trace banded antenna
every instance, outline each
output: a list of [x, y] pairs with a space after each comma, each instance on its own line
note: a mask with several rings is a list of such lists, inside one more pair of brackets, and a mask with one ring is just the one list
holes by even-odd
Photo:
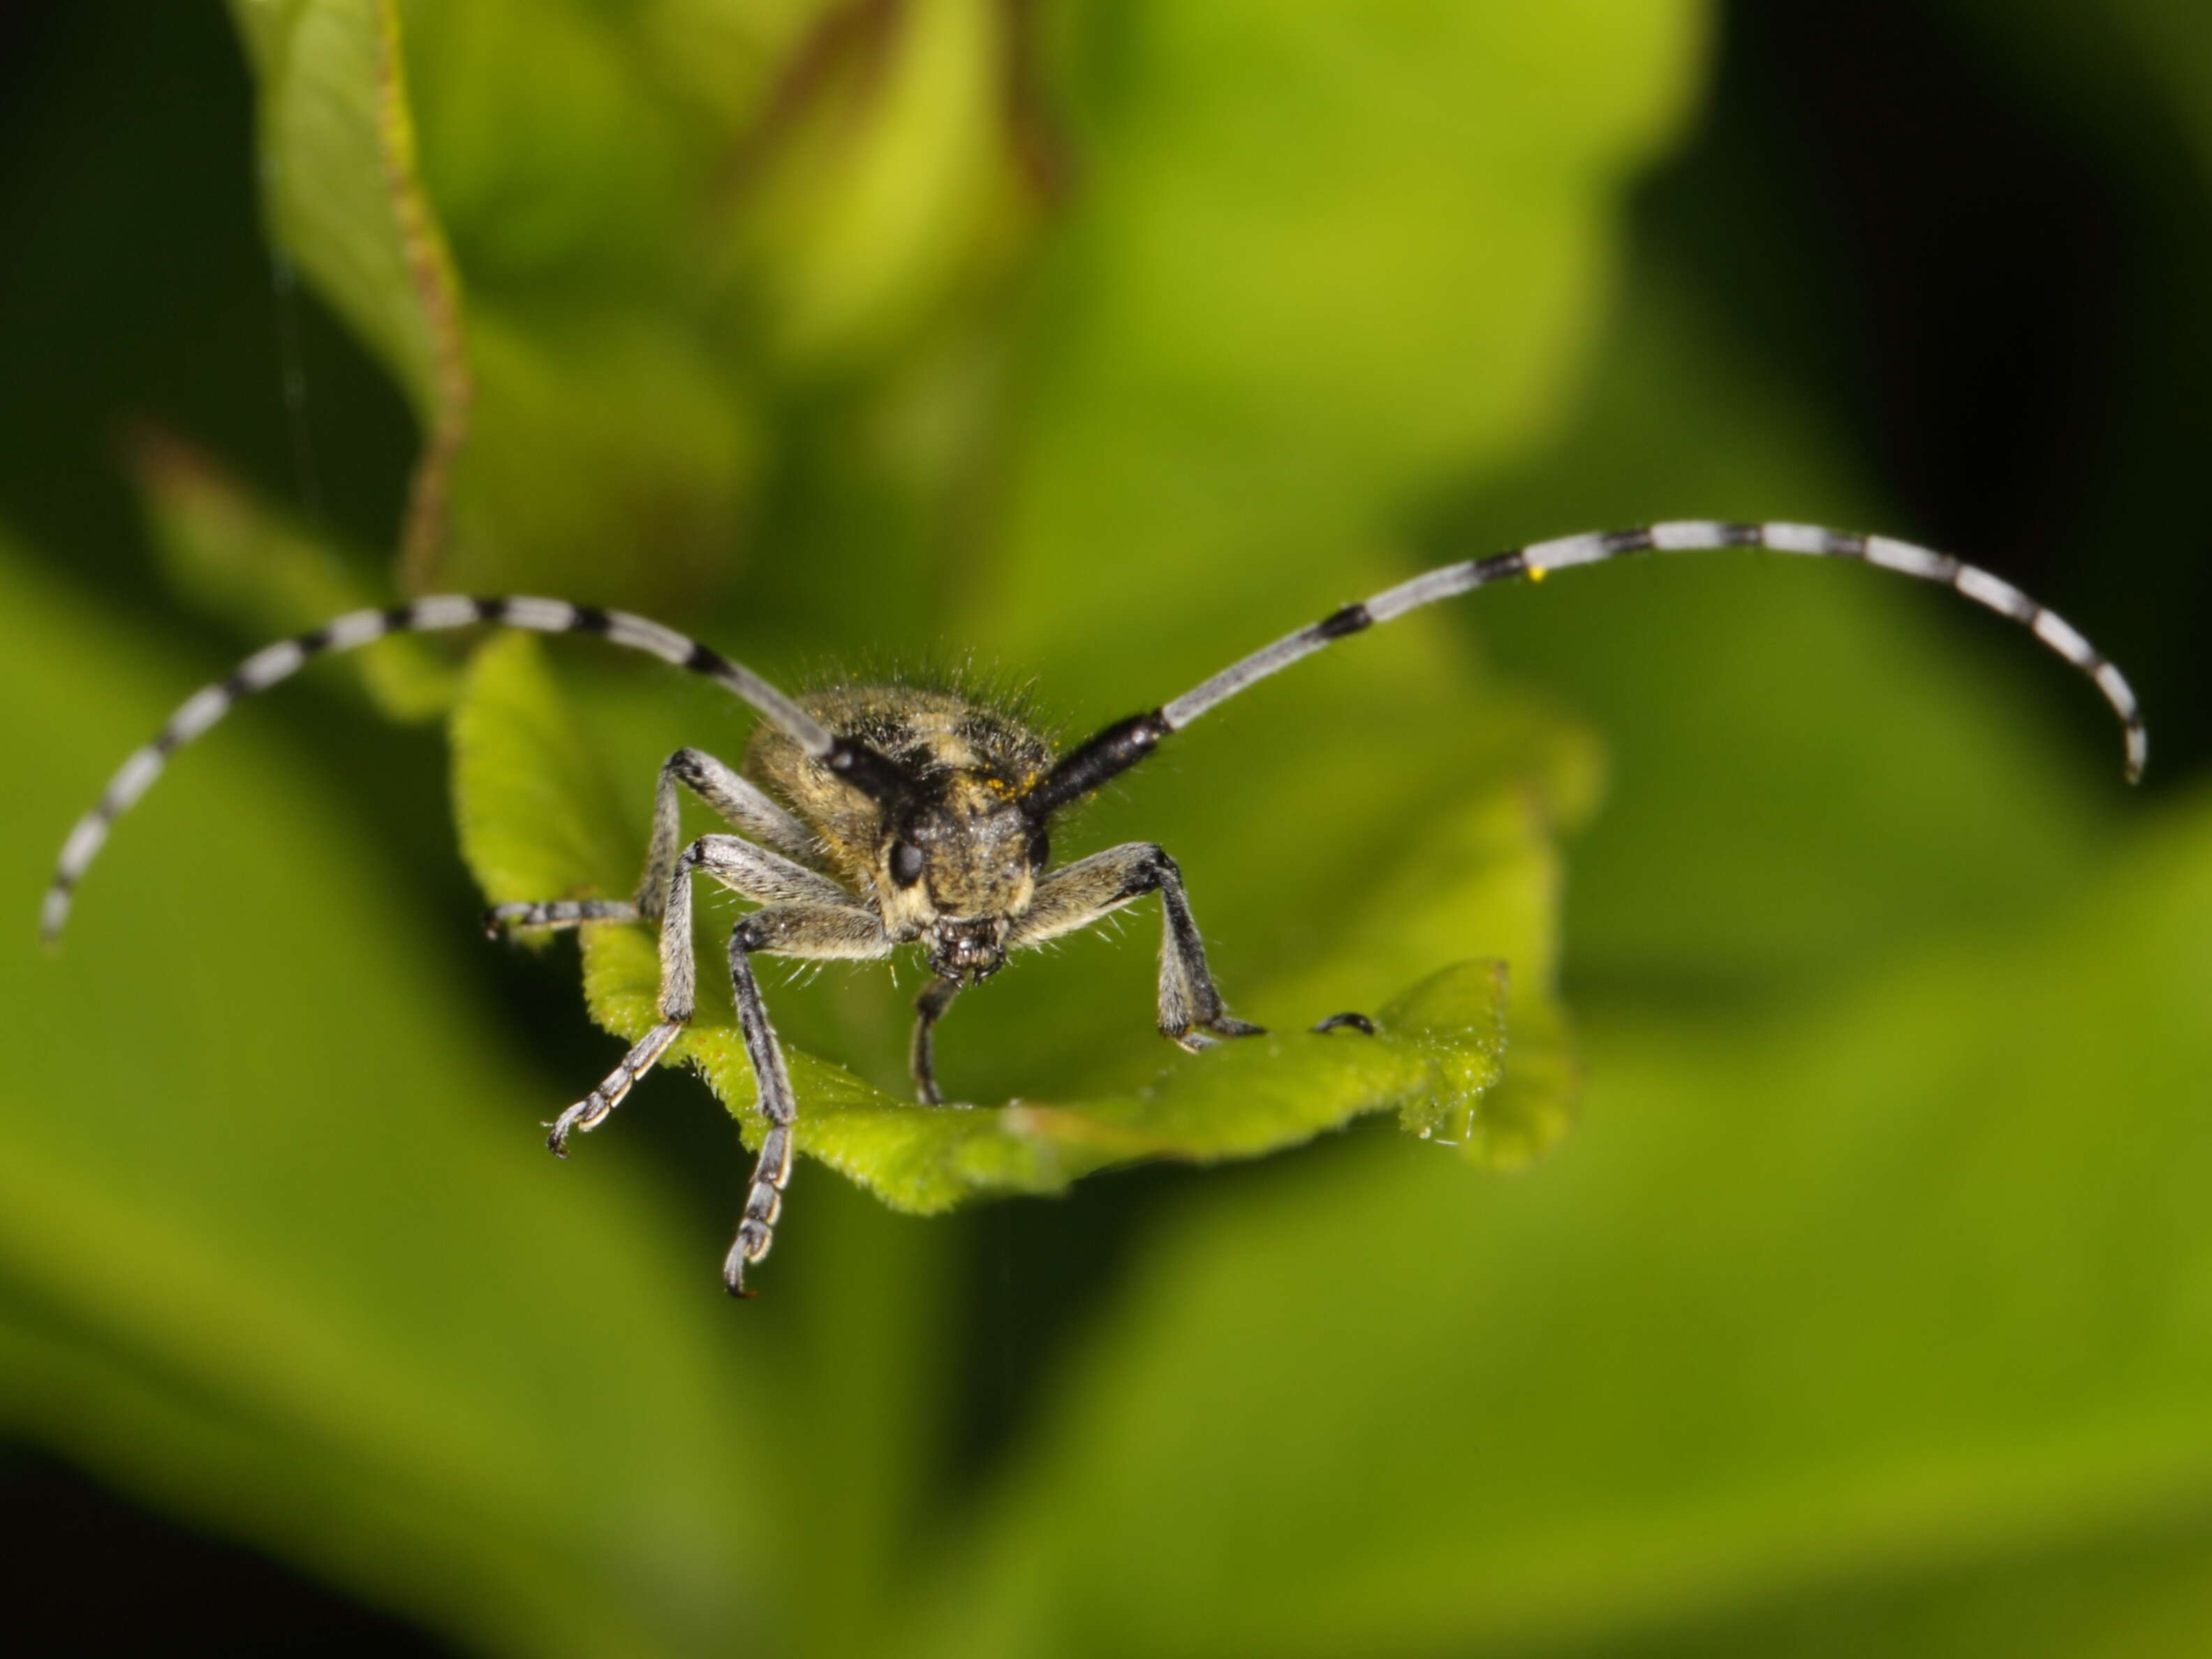
[[2135, 694], [2123, 674], [2067, 622], [2000, 577], [1946, 555], [1891, 538], [1798, 524], [1676, 520], [1629, 530], [1585, 533], [1529, 544], [1493, 556], [1437, 568], [1333, 613], [1248, 655], [1170, 702], [1109, 725], [1061, 758], [1024, 797], [1024, 808], [1039, 821], [1144, 759], [1161, 740], [1234, 696], [1329, 644], [1418, 609], [1500, 581], [1519, 578], [1540, 580], [1553, 571], [1651, 551], [1700, 551], [1751, 546], [1785, 553], [1858, 560], [1946, 586], [2030, 629], [2038, 639], [2094, 681], [2123, 724], [2127, 781], [2138, 781], [2147, 760], [2147, 738]]
[[74, 890], [105, 843], [115, 820], [137, 802], [161, 774], [171, 754], [216, 725], [239, 702], [284, 681], [318, 657], [353, 650], [393, 634], [441, 631], [489, 623], [550, 634], [589, 633], [712, 679], [746, 702], [793, 738], [808, 755], [873, 799], [890, 804], [904, 800], [910, 787], [902, 771], [866, 745], [836, 736], [787, 696], [751, 671], [664, 625], [635, 615], [543, 598], [441, 595], [389, 609], [354, 611], [311, 631], [271, 644], [247, 659], [225, 679], [202, 687], [179, 707], [151, 740], [132, 753], [115, 773], [98, 802], [80, 817], [64, 842], [41, 908], [41, 933], [49, 944], [58, 939], [68, 920]]

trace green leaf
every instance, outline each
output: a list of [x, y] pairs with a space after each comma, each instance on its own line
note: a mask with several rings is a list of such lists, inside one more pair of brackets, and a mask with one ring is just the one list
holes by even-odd
[[[424, 433], [399, 558], [402, 587], [532, 588], [648, 601], [692, 588], [739, 533], [760, 447], [747, 400], [639, 251], [677, 244], [683, 167], [647, 86], [626, 65], [612, 27], [560, 3], [509, 8], [485, 0], [400, 11], [393, 0], [233, 0], [256, 74], [266, 207], [273, 236], [405, 390]], [[447, 243], [449, 225], [467, 278], [467, 303]]]
[[727, 8], [703, 0], [625, 9], [569, 0], [233, 0], [256, 70], [271, 227], [316, 286], [410, 392], [426, 437], [404, 540], [402, 586], [547, 591], [671, 612], [714, 593], [733, 572], [775, 459], [761, 409], [776, 380], [872, 374], [939, 325], [953, 301], [1003, 277], [1029, 219], [1006, 128], [1007, 24], [1000, 8], [976, 0], [934, 0], [906, 9], [895, 29], [864, 14], [860, 37], [829, 7]]
[[[1875, 570], [1753, 553], [1719, 552], [1571, 574], [1541, 585], [1487, 589], [1451, 621], [1516, 678], [1549, 687], [1605, 732], [1614, 763], [1607, 809], [1577, 844], [1567, 956], [1586, 989], [1684, 1004], [1712, 994], [1765, 997], [1843, 981], [1963, 927], [2005, 930], [2021, 920], [2024, 896], [2059, 891], [2075, 878], [2101, 808], [2121, 804], [2118, 738], [2094, 690], [2026, 634], [1936, 589]], [[1813, 411], [1747, 352], [1723, 318], [1686, 287], [1680, 259], [1656, 247], [1608, 332], [1586, 401], [1555, 442], [1506, 483], [1472, 489], [1432, 540], [1437, 551], [1668, 517], [1795, 518], [1915, 534], [1831, 458]]]
[[231, 0], [231, 13], [246, 43], [259, 91], [258, 148], [270, 240], [290, 258], [392, 373], [414, 409], [424, 436], [398, 558], [401, 586], [417, 592], [432, 583], [448, 529], [447, 502], [474, 393], [461, 327], [459, 287], [441, 227], [418, 176], [414, 126], [396, 0]]
[[21, 809], [0, 816], [4, 909], [21, 921], [0, 951], [0, 1029], [10, 1050], [9, 1106], [0, 1122], [0, 1422], [62, 1449], [108, 1480], [492, 1650], [585, 1655], [690, 1652], [749, 1620], [763, 1517], [743, 1496], [763, 1464], [734, 1431], [768, 1397], [757, 1358], [728, 1346], [710, 1260], [676, 1219], [667, 1188], [617, 1159], [580, 1182], [542, 1153], [540, 1121], [568, 1097], [506, 1039], [385, 871], [383, 850], [243, 711], [191, 754], [117, 832], [86, 882], [63, 951], [37, 951], [30, 921], [62, 831], [103, 775], [204, 671], [106, 625], [29, 576], [23, 556], [0, 542], [0, 696], [23, 711], [9, 761]]
[[425, 185], [449, 231], [469, 286], [502, 294], [611, 295], [664, 287], [708, 153], [686, 128], [682, 108], [664, 99], [635, 43], [639, 15], [663, 7], [609, 6], [592, 0], [403, 0], [405, 53]]
[[415, 166], [412, 118], [399, 47], [398, 16], [389, 0], [232, 0], [231, 11], [251, 58], [258, 88], [259, 145], [264, 206], [273, 237], [392, 373], [427, 427], [437, 425], [448, 397], [441, 362], [451, 354], [453, 279], [438, 225], [429, 216]]
[[[1019, 1099], [1000, 1107], [921, 1108], [876, 1091], [835, 1065], [799, 1053], [790, 1058], [801, 1107], [797, 1145], [900, 1209], [931, 1213], [978, 1194], [1058, 1192], [1079, 1176], [1114, 1165], [1163, 1158], [1199, 1163], [1253, 1157], [1294, 1146], [1367, 1113], [1394, 1109], [1415, 1133], [1471, 1137], [1483, 1094], [1500, 1078], [1505, 1043], [1502, 977], [1487, 963], [1444, 970], [1376, 1013], [1376, 1036], [1270, 1035], [1178, 1060], [1158, 1081], [1136, 1091], [1068, 1101]], [[586, 948], [586, 994], [595, 1020], [631, 1041], [656, 1024], [657, 955], [638, 929], [596, 928]], [[702, 996], [702, 1018], [674, 1052], [695, 1064], [756, 1142], [762, 1130], [751, 1073], [723, 996]]]
[[[1610, 1653], [1664, 1635], [1677, 1651], [1835, 1652], [1830, 1613], [1869, 1620], [1917, 1587], [1989, 1576], [1999, 1563], [2071, 1562], [2083, 1595], [2125, 1598], [2128, 1574], [2088, 1571], [2114, 1540], [2172, 1565], [2205, 1559], [2200, 1515], [2212, 1492], [2212, 1224], [2203, 1009], [2212, 998], [2212, 811], [2200, 800], [2008, 951], [1978, 945], [1929, 957], [1847, 1001], [1775, 1023], [1608, 1024], [1590, 1035], [1589, 1127], [1539, 1180], [1468, 1194], [1446, 1172], [1378, 1141], [1193, 1208], [1155, 1245], [975, 1539], [953, 1550], [974, 1574], [938, 1580], [928, 1652]], [[2197, 1629], [2208, 1616], [2201, 1580], [2167, 1607]], [[1779, 1642], [1772, 1650], [1729, 1634], [1747, 1613]]]
[[869, 366], [910, 339], [955, 297], [996, 275], [1024, 246], [1030, 186], [1019, 175], [1008, 83], [1027, 70], [1017, 54], [1014, 14], [989, 0], [915, 0], [896, 11], [826, 13], [790, 60], [811, 72], [791, 78], [755, 140], [759, 174], [731, 231], [743, 289], [759, 313], [756, 326], [787, 373], [811, 380]]
[[511, 589], [625, 603], [656, 614], [680, 614], [730, 578], [743, 545], [767, 446], [748, 384], [720, 368], [693, 321], [647, 291], [623, 298], [504, 302], [497, 295], [479, 295], [471, 308], [470, 348], [480, 388], [471, 446], [458, 469], [455, 547], [449, 584], [473, 590]]
[[[388, 603], [387, 592], [356, 574], [359, 566], [185, 443], [150, 429], [140, 434], [130, 457], [155, 548], [172, 586], [198, 606], [231, 624], [255, 643], [307, 630], [345, 612]], [[395, 720], [413, 721], [437, 717], [450, 707], [458, 684], [456, 669], [434, 645], [422, 637], [395, 634], [349, 655], [345, 659], [379, 710]]]
[[452, 721], [454, 811], [463, 856], [491, 902], [591, 896], [626, 896], [643, 861], [642, 846], [618, 816], [586, 737], [566, 706], [537, 642], [526, 635], [511, 633], [476, 652]]
[[[1702, 40], [1700, 9], [1679, 0], [1584, 0], [1568, 7], [1473, 7], [1437, 0], [1348, 9], [1241, 3], [1083, 9], [1063, 68], [1086, 188], [1054, 248], [1036, 326], [1041, 381], [1021, 429], [1005, 563], [988, 616], [1010, 638], [1052, 641], [1056, 667], [1088, 675], [1121, 659], [1128, 625], [1147, 629], [1153, 671], [1175, 678], [1212, 671], [1228, 618], [1326, 609], [1382, 564], [1371, 555], [1421, 492], [1468, 465], [1496, 462], [1558, 417], [1565, 374], [1585, 349], [1610, 276], [1610, 220], [1619, 191], [1683, 116]], [[1087, 611], [1069, 610], [1070, 579], [1109, 569], [1117, 580]], [[1267, 588], [1253, 590], [1253, 548], [1267, 549]]]
[[[1510, 1064], [1508, 974], [1495, 963], [1444, 969], [1378, 1010], [1373, 1038], [1356, 1033], [1273, 1035], [1174, 1060], [1165, 1072], [1138, 1086], [1067, 1100], [1024, 1097], [998, 1108], [922, 1108], [898, 1100], [803, 1049], [788, 1055], [801, 1107], [796, 1144], [901, 1210], [937, 1212], [978, 1193], [1058, 1191], [1080, 1175], [1121, 1163], [1168, 1158], [1201, 1162], [1254, 1156], [1297, 1144], [1366, 1113], [1395, 1109], [1412, 1132], [1468, 1145], [1495, 1162], [1521, 1161], [1547, 1146], [1565, 1126], [1565, 1104], [1546, 1083], [1556, 1064], [1540, 1047], [1512, 1115], [1492, 1119], [1485, 1098]], [[476, 653], [453, 723], [455, 791], [465, 854], [492, 901], [625, 892], [641, 857], [612, 825], [587, 739], [545, 670], [538, 641], [520, 634], [492, 641]], [[650, 928], [611, 923], [582, 929], [586, 1001], [599, 1024], [631, 1042], [655, 1024], [660, 964]], [[753, 1079], [720, 975], [702, 971], [698, 1018], [670, 1054], [696, 1066], [756, 1144], [763, 1130]], [[708, 928], [695, 945], [705, 963], [719, 960], [721, 944]], [[1535, 1031], [1554, 1017], [1539, 996]]]

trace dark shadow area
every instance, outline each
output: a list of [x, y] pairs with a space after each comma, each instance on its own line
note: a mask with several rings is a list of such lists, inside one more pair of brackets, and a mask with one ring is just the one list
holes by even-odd
[[2193, 637], [2212, 596], [2212, 540], [2191, 484], [2212, 445], [2212, 326], [2200, 299], [2212, 278], [2212, 226], [2171, 210], [2195, 161], [2144, 90], [2144, 131], [2127, 155], [2088, 151], [2059, 112], [1922, 3], [1877, 0], [1846, 9], [1729, 5], [1705, 118], [1687, 148], [1640, 192], [1638, 235], [1686, 268], [1774, 373], [1808, 387], [1809, 403], [1848, 417], [1850, 439], [1917, 536], [1988, 564], [2066, 614], [2088, 618], [2139, 689], [2156, 732], [2151, 786], [2170, 785], [2212, 751], [2212, 666]]
[[361, 1605], [253, 1552], [155, 1518], [62, 1462], [34, 1450], [0, 1446], [0, 1510], [11, 1517], [0, 1576], [11, 1651], [52, 1656], [153, 1654], [434, 1656], [452, 1650], [402, 1620]]

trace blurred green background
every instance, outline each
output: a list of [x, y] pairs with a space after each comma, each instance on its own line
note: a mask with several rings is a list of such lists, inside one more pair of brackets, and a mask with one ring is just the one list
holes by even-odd
[[[67, 1615], [78, 1646], [577, 1654], [2185, 1655], [2212, 1648], [2212, 836], [2205, 459], [2212, 444], [2212, 14], [2196, 0], [1894, 0], [1820, 9], [1658, 0], [1391, 1], [815, 0], [52, 0], [0, 11], [0, 681], [11, 712], [0, 968], [0, 1486], [10, 1622]], [[120, 827], [57, 957], [32, 945], [36, 898], [68, 823], [173, 702], [272, 633], [428, 584], [638, 605], [797, 683], [885, 660], [964, 660], [1024, 680], [1069, 732], [1160, 700], [1249, 647], [1426, 562], [1666, 515], [1805, 519], [1881, 529], [1974, 558], [2061, 610], [2130, 672], [2150, 715], [2151, 781], [2131, 796], [2095, 696], [2014, 629], [1929, 589], [1856, 568], [1746, 555], [1645, 562], [1510, 591], [1363, 638], [1222, 712], [1085, 817], [1067, 850], [1140, 834], [1175, 851], [1236, 1006], [1285, 1025], [1486, 955], [1558, 987], [1575, 1030], [1580, 1126], [1529, 1170], [1489, 1173], [1377, 1122], [1253, 1164], [1146, 1168], [917, 1220], [805, 1164], [758, 1302], [731, 1306], [715, 1282], [744, 1173], [730, 1119], [693, 1079], [661, 1077], [564, 1166], [537, 1140], [616, 1050], [581, 1010], [573, 951], [489, 946], [454, 833], [442, 732], [459, 653], [429, 646], [318, 673], [234, 718]], [[1067, 1098], [1156, 1073], [1149, 914], [965, 998], [939, 1040], [955, 1094]], [[737, 753], [746, 724], [720, 693], [574, 645], [549, 652], [632, 834], [673, 742]], [[770, 991], [794, 1041], [896, 1088], [904, 1005], [878, 974]]]

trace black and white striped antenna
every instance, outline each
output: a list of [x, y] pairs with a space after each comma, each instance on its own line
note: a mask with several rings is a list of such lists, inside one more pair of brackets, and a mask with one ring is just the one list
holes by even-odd
[[[1552, 572], [1640, 553], [1753, 547], [1793, 554], [1854, 559], [1947, 586], [2021, 625], [2094, 683], [2123, 724], [2127, 780], [2137, 781], [2147, 761], [2147, 738], [2136, 696], [2123, 674], [2068, 622], [2000, 577], [1948, 556], [1892, 538], [1796, 524], [1676, 520], [1636, 529], [1575, 535], [1435, 568], [1342, 609], [1243, 658], [1170, 702], [1109, 726], [1063, 757], [1023, 798], [1024, 809], [1039, 821], [1142, 760], [1164, 738], [1232, 696], [1329, 644], [1423, 607], [1506, 579], [1542, 580]], [[663, 625], [641, 617], [538, 597], [473, 598], [447, 594], [386, 610], [361, 610], [254, 653], [224, 680], [204, 686], [181, 704], [151, 741], [131, 755], [67, 837], [41, 908], [42, 932], [51, 942], [66, 925], [74, 890], [105, 842], [115, 820], [144, 795], [177, 749], [205, 732], [242, 699], [285, 680], [315, 657], [356, 648], [390, 635], [498, 624], [546, 633], [592, 634], [717, 681], [781, 729], [809, 756], [874, 799], [890, 805], [906, 799], [912, 785], [901, 769], [863, 744], [834, 734], [791, 698], [747, 668]]]
[[356, 649], [392, 634], [434, 632], [492, 623], [549, 634], [592, 634], [712, 679], [745, 702], [794, 739], [806, 753], [874, 799], [889, 801], [902, 798], [908, 785], [903, 775], [866, 745], [836, 737], [791, 698], [748, 668], [663, 625], [636, 615], [535, 597], [476, 598], [448, 595], [422, 598], [407, 605], [352, 611], [309, 632], [271, 644], [246, 659], [226, 679], [203, 686], [176, 709], [152, 739], [125, 759], [95, 805], [80, 817], [64, 842], [41, 908], [41, 932], [49, 944], [58, 937], [69, 917], [74, 890], [105, 843], [115, 820], [138, 801], [165, 769], [169, 756], [217, 724], [240, 701], [284, 681], [317, 657]]
[[2127, 780], [2138, 781], [2147, 760], [2147, 738], [2136, 696], [2123, 674], [2068, 622], [2000, 577], [1945, 555], [1892, 538], [1791, 523], [1674, 520], [1629, 530], [1584, 533], [1529, 544], [1494, 556], [1437, 568], [1351, 605], [1250, 653], [1170, 702], [1109, 726], [1060, 759], [1024, 799], [1033, 817], [1042, 818], [1142, 760], [1162, 739], [1252, 685], [1335, 641], [1427, 605], [1492, 583], [1522, 577], [1539, 581], [1553, 571], [1650, 551], [1699, 551], [1750, 546], [1787, 553], [1858, 560], [1946, 586], [2027, 627], [2050, 648], [2092, 679], [2123, 723]]

